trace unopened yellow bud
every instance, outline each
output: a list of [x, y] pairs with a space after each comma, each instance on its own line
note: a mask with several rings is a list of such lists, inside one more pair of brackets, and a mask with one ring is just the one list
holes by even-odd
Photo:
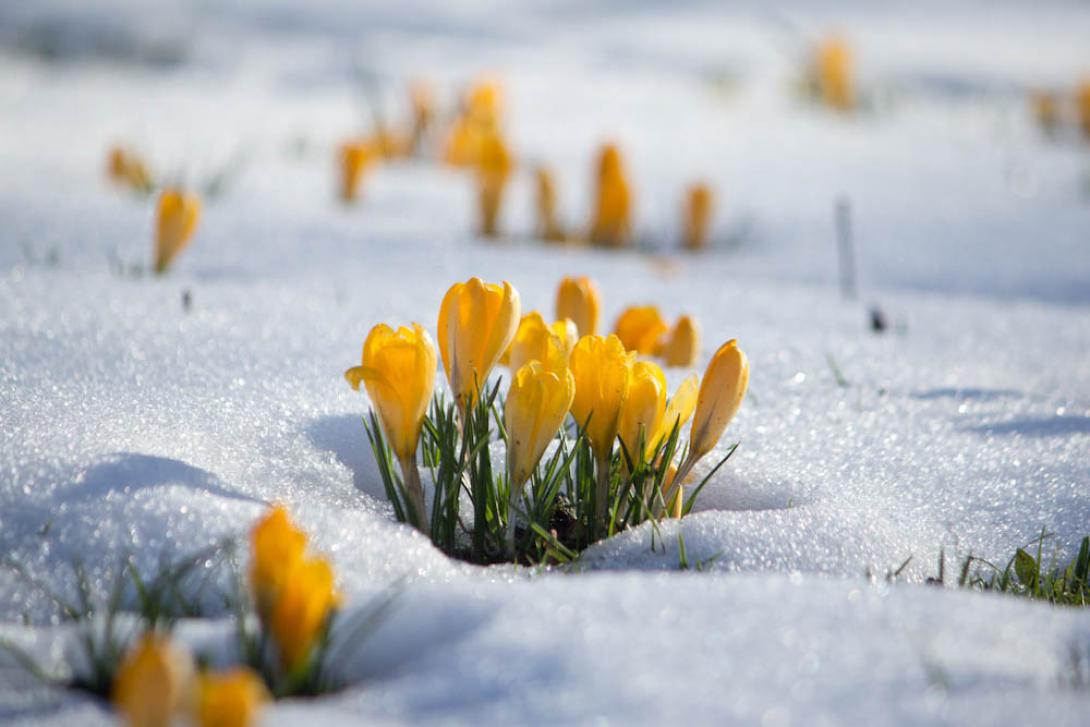
[[480, 231], [483, 236], [492, 237], [498, 235], [498, 220], [504, 193], [513, 165], [512, 159], [504, 140], [496, 133], [489, 133], [481, 139], [477, 161], [478, 168], [477, 173], [480, 225]]
[[541, 239], [552, 242], [564, 241], [564, 233], [558, 221], [557, 208], [557, 195], [552, 172], [544, 167], [538, 167], [535, 172], [536, 189], [537, 231]]
[[141, 638], [128, 653], [120, 664], [112, 686], [111, 701], [130, 727], [168, 727], [185, 708], [192, 692], [194, 670], [191, 656], [182, 648], [174, 645], [164, 636], [149, 634]]
[[584, 336], [573, 348], [570, 359], [570, 365], [576, 384], [576, 393], [570, 410], [578, 425], [585, 428], [585, 432], [599, 460], [603, 461], [608, 459], [617, 435], [618, 422], [628, 391], [634, 356], [629, 354], [616, 336], [612, 335], [605, 338], [598, 336]]
[[[634, 464], [638, 463], [645, 452], [653, 449], [656, 443], [651, 441], [652, 437], [659, 436], [666, 407], [667, 386], [664, 374], [658, 365], [649, 361], [638, 361], [632, 365], [627, 395], [618, 421], [618, 435]], [[639, 447], [642, 435], [643, 447]]]
[[657, 307], [649, 305], [647, 306], [633, 306], [626, 309], [617, 320], [614, 331], [627, 350], [634, 351], [646, 355], [656, 354], [659, 350], [663, 334], [668, 331], [669, 327], [661, 315]]
[[198, 695], [196, 716], [199, 727], [248, 727], [254, 723], [262, 707], [269, 699], [269, 694], [260, 678], [251, 670], [243, 667], [224, 672], [203, 674], [198, 680]]
[[855, 94], [853, 76], [853, 62], [851, 49], [843, 39], [834, 37], [827, 40], [818, 47], [816, 60], [818, 87], [825, 105], [840, 111], [850, 111], [855, 105]]
[[749, 365], [745, 354], [738, 348], [736, 340], [732, 339], [720, 347], [709, 363], [701, 383], [696, 408], [691, 427], [688, 456], [679, 470], [683, 475], [687, 475], [692, 466], [715, 447], [729, 423], [739, 408], [748, 389]]
[[683, 315], [678, 320], [674, 327], [667, 337], [661, 351], [661, 355], [666, 365], [670, 367], [684, 367], [693, 365], [699, 353], [700, 343], [700, 335], [699, 326], [691, 317]]
[[448, 290], [441, 304], [438, 323], [439, 349], [451, 389], [461, 409], [475, 401], [479, 391], [484, 387], [489, 374], [514, 337], [520, 321], [521, 307], [518, 292], [506, 281], [502, 284], [488, 284], [474, 277], [464, 283], [457, 283]]
[[201, 202], [197, 195], [180, 191], [171, 187], [163, 190], [158, 202], [157, 213], [157, 228], [154, 269], [158, 275], [166, 272], [177, 255], [190, 243], [200, 216]]
[[290, 575], [273, 609], [267, 624], [279, 651], [282, 666], [289, 672], [297, 670], [306, 663], [330, 615], [339, 602], [339, 597], [335, 591], [333, 570], [329, 562], [321, 558], [313, 558], [302, 562]]
[[508, 365], [512, 371], [517, 371], [531, 361], [541, 361], [549, 371], [566, 368], [571, 349], [577, 340], [574, 324], [569, 320], [558, 321], [548, 326], [539, 312], [533, 311], [522, 318], [519, 327], [506, 355]]
[[600, 297], [596, 283], [587, 276], [562, 278], [558, 288], [556, 302], [556, 320], [569, 319], [574, 322], [579, 336], [596, 335], [598, 327], [600, 304]]
[[614, 144], [608, 144], [603, 147], [599, 158], [595, 206], [590, 235], [591, 239], [595, 244], [613, 247], [624, 246], [630, 242], [632, 206], [630, 186], [623, 165], [619, 149]]
[[256, 524], [251, 533], [252, 559], [249, 573], [251, 586], [258, 614], [263, 618], [267, 618], [290, 576], [303, 560], [307, 538], [306, 534], [292, 523], [285, 508], [277, 505]]
[[570, 408], [575, 394], [575, 378], [565, 365], [558, 369], [549, 369], [541, 361], [530, 361], [516, 371], [507, 395], [505, 414], [505, 423], [508, 435], [508, 469], [513, 499], [518, 490], [530, 477], [551, 439], [555, 436]]
[[363, 176], [366, 169], [376, 157], [376, 151], [368, 144], [364, 142], [346, 142], [339, 147], [338, 154], [341, 184], [340, 188], [342, 200], [347, 203], [353, 202], [357, 199]]
[[707, 248], [713, 212], [713, 194], [711, 188], [706, 184], [701, 183], [693, 186], [688, 190], [684, 212], [684, 242], [686, 247], [691, 250], [698, 250]]

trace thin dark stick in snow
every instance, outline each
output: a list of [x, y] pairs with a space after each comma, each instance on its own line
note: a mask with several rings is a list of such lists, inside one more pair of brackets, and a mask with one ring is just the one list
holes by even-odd
[[842, 197], [837, 200], [835, 208], [835, 215], [838, 244], [839, 270], [839, 280], [842, 297], [846, 300], [855, 300], [857, 296], [855, 254], [852, 235], [851, 210], [850, 202], [847, 197]]

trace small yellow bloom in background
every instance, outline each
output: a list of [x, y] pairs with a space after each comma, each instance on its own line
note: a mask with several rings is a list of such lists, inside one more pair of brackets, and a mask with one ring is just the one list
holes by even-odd
[[[632, 365], [627, 395], [618, 420], [618, 435], [634, 464], [638, 463], [645, 452], [653, 451], [656, 442], [651, 441], [652, 437], [657, 437], [661, 429], [666, 409], [667, 385], [664, 373], [658, 365], [649, 361], [639, 361]], [[642, 449], [638, 448], [642, 431], [644, 445]]]
[[558, 286], [556, 302], [556, 320], [569, 319], [574, 322], [579, 336], [597, 335], [600, 305], [600, 297], [596, 283], [589, 277], [581, 276], [579, 277], [564, 277]]
[[465, 115], [475, 123], [487, 128], [493, 129], [499, 125], [503, 110], [503, 92], [499, 82], [493, 79], [480, 79], [467, 92], [465, 100]]
[[619, 247], [629, 244], [631, 235], [632, 193], [618, 147], [613, 144], [606, 144], [602, 149], [599, 157], [595, 206], [589, 239], [596, 244], [611, 247]]
[[480, 225], [480, 233], [488, 238], [498, 235], [498, 219], [505, 189], [513, 167], [513, 161], [507, 146], [499, 134], [494, 132], [486, 135], [481, 139], [477, 162], [477, 173]]
[[682, 315], [678, 320], [662, 345], [661, 355], [666, 366], [673, 367], [684, 367], [693, 365], [699, 353], [700, 343], [700, 332], [698, 324], [690, 316]]
[[559, 429], [572, 404], [576, 386], [573, 374], [564, 366], [558, 369], [551, 369], [536, 359], [527, 363], [518, 369], [512, 379], [506, 400], [505, 423], [508, 435], [507, 459], [512, 501], [516, 499], [521, 487], [530, 477], [548, 445]]
[[685, 461], [679, 469], [680, 476], [683, 480], [693, 465], [716, 446], [723, 433], [741, 405], [748, 388], [749, 374], [748, 357], [738, 348], [736, 339], [732, 339], [720, 347], [710, 361], [701, 382], [696, 408], [690, 431], [689, 452]]
[[116, 183], [127, 186], [137, 191], [145, 192], [151, 190], [154, 185], [150, 174], [145, 163], [137, 154], [120, 146], [115, 146], [110, 149], [108, 157], [107, 172], [109, 178]]
[[338, 156], [340, 171], [340, 190], [342, 201], [350, 203], [357, 199], [363, 176], [366, 169], [377, 155], [368, 143], [360, 141], [350, 141], [344, 143], [339, 147]]
[[303, 562], [292, 572], [279, 597], [268, 621], [268, 627], [277, 645], [283, 667], [290, 672], [298, 669], [307, 662], [330, 614], [340, 601], [335, 589], [333, 571], [329, 562], [321, 558], [313, 558]]
[[1078, 86], [1075, 95], [1075, 100], [1079, 123], [1083, 133], [1090, 140], [1090, 78], [1082, 80]]
[[486, 284], [476, 276], [463, 283], [456, 283], [448, 290], [441, 304], [438, 322], [439, 349], [452, 392], [461, 410], [474, 402], [479, 392], [485, 385], [489, 374], [514, 337], [521, 319], [521, 307], [518, 292], [506, 281], [502, 284]]
[[1056, 93], [1046, 89], [1039, 89], [1031, 92], [1030, 97], [1030, 106], [1036, 121], [1043, 131], [1050, 134], [1056, 131], [1061, 121], [1060, 103]]
[[615, 325], [614, 332], [621, 341], [627, 350], [634, 351], [644, 355], [653, 355], [658, 353], [662, 336], [669, 331], [669, 326], [662, 317], [657, 307], [650, 305], [646, 306], [632, 306], [624, 310]]
[[415, 455], [425, 415], [433, 393], [437, 364], [436, 347], [429, 333], [419, 324], [413, 323], [411, 328], [399, 327], [396, 331], [386, 324], [379, 324], [373, 327], [364, 343], [360, 365], [346, 370], [345, 377], [355, 390], [363, 383], [393, 450], [399, 461], [412, 461]]
[[476, 163], [481, 135], [467, 118], [462, 117], [455, 120], [447, 138], [444, 154], [444, 161], [449, 165], [455, 167], [467, 167]]
[[202, 674], [199, 678], [196, 714], [196, 721], [199, 727], [248, 727], [254, 723], [264, 703], [269, 700], [269, 695], [262, 680], [252, 670], [245, 668], [237, 668], [228, 671]]
[[167, 727], [187, 706], [192, 691], [194, 670], [192, 658], [186, 650], [171, 643], [166, 637], [154, 634], [146, 634], [132, 647], [123, 660], [114, 679], [111, 700], [129, 727]]
[[473, 167], [478, 165], [484, 140], [491, 135], [498, 134], [501, 126], [502, 104], [502, 93], [498, 83], [486, 80], [476, 83], [465, 95], [460, 112], [455, 119], [448, 135], [444, 155], [447, 164], [458, 167]]
[[165, 188], [159, 198], [157, 208], [157, 220], [154, 270], [158, 275], [166, 272], [178, 254], [190, 243], [199, 220], [201, 209], [201, 201], [196, 194], [183, 192], [173, 188]]
[[303, 560], [307, 539], [306, 534], [292, 523], [285, 508], [277, 505], [256, 524], [251, 533], [252, 557], [249, 575], [258, 613], [263, 619], [268, 617], [290, 576]]
[[544, 319], [538, 311], [532, 311], [521, 319], [518, 329], [505, 357], [507, 364], [514, 373], [531, 361], [541, 361], [549, 371], [566, 368], [570, 353], [578, 338], [574, 323], [567, 319], [558, 321], [551, 325], [545, 323]]
[[557, 194], [552, 172], [547, 167], [538, 167], [535, 171], [535, 197], [537, 217], [537, 234], [541, 239], [551, 242], [559, 242], [565, 239], [564, 233], [558, 221], [557, 212]]
[[850, 111], [855, 105], [855, 93], [853, 75], [853, 61], [851, 49], [843, 39], [832, 36], [819, 45], [816, 52], [816, 79], [819, 92], [824, 103], [831, 108], [841, 111]]
[[571, 407], [571, 413], [580, 427], [586, 426], [586, 434], [599, 460], [607, 460], [612, 450], [617, 434], [619, 418], [627, 396], [634, 359], [615, 335], [604, 337], [594, 335], [582, 337], [571, 351], [570, 367], [576, 382], [576, 395]]
[[707, 247], [713, 212], [714, 199], [711, 188], [706, 183], [698, 183], [689, 188], [686, 197], [684, 212], [684, 243], [686, 248], [690, 250], [700, 250]]

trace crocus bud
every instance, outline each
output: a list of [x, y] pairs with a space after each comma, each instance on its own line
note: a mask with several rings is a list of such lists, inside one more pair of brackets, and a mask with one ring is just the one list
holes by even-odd
[[111, 701], [129, 727], [168, 727], [185, 707], [191, 693], [194, 670], [191, 656], [182, 648], [174, 645], [164, 636], [149, 633], [139, 640], [124, 658], [119, 667], [112, 686]]
[[538, 167], [535, 172], [536, 190], [537, 232], [541, 239], [552, 242], [564, 241], [564, 235], [557, 218], [557, 196], [554, 179], [551, 171], [544, 167]]
[[506, 280], [502, 285], [485, 283], [476, 276], [463, 283], [457, 283], [448, 290], [441, 304], [438, 323], [439, 349], [451, 389], [461, 409], [472, 403], [485, 384], [489, 373], [513, 339], [520, 321], [521, 307], [518, 293]]
[[1090, 77], [1081, 81], [1076, 91], [1075, 98], [1078, 115], [1079, 123], [1083, 133], [1087, 138], [1090, 138]]
[[669, 401], [659, 424], [658, 430], [650, 434], [648, 441], [648, 447], [656, 447], [667, 440], [672, 433], [675, 426], [680, 430], [691, 418], [697, 402], [699, 386], [699, 379], [695, 374], [691, 374], [682, 381]]
[[573, 348], [570, 359], [570, 367], [576, 382], [576, 393], [571, 408], [571, 412], [578, 425], [583, 427], [599, 461], [607, 461], [616, 438], [619, 418], [627, 395], [634, 358], [634, 354], [629, 354], [616, 336], [611, 335], [605, 338], [598, 336], [584, 336]]
[[196, 720], [199, 727], [247, 727], [254, 724], [262, 707], [269, 699], [269, 694], [260, 678], [250, 669], [243, 667], [223, 672], [202, 674], [198, 681], [198, 691], [196, 713]]
[[558, 321], [551, 325], [546, 324], [540, 313], [534, 310], [522, 318], [515, 336], [510, 345], [507, 356], [507, 363], [512, 371], [517, 371], [531, 361], [540, 361], [550, 370], [566, 368], [571, 349], [578, 340], [574, 325], [570, 320]]
[[599, 158], [595, 206], [590, 235], [592, 241], [596, 244], [613, 247], [625, 246], [630, 241], [631, 225], [631, 190], [618, 148], [612, 144], [608, 144], [603, 147]]
[[691, 317], [684, 315], [679, 318], [674, 327], [666, 338], [661, 351], [661, 355], [666, 365], [672, 367], [681, 367], [690, 366], [694, 364], [699, 353], [700, 343], [700, 337], [699, 326]]
[[574, 322], [579, 336], [596, 335], [598, 326], [600, 303], [600, 297], [596, 283], [587, 276], [562, 278], [558, 288], [556, 302], [556, 320], [569, 319]]
[[739, 408], [747, 391], [749, 378], [749, 365], [746, 356], [738, 347], [736, 339], [732, 339], [720, 347], [709, 363], [701, 383], [695, 412], [690, 431], [689, 452], [685, 461], [679, 470], [683, 479], [695, 463], [715, 447], [729, 423]]
[[120, 146], [110, 148], [107, 170], [109, 178], [115, 182], [129, 187], [137, 191], [149, 191], [153, 186], [152, 179], [143, 160], [136, 154]]
[[476, 163], [481, 136], [479, 132], [468, 119], [463, 116], [458, 118], [454, 121], [447, 138], [444, 154], [444, 161], [449, 165], [455, 167], [468, 167]]
[[855, 96], [852, 65], [853, 65], [851, 50], [844, 40], [835, 37], [827, 40], [818, 47], [816, 60], [818, 87], [823, 101], [828, 106], [839, 111], [850, 111], [855, 104]]
[[684, 242], [686, 247], [691, 250], [700, 250], [707, 246], [713, 211], [713, 194], [711, 188], [706, 184], [700, 183], [692, 186], [687, 193], [684, 214]]
[[[644, 452], [653, 449], [655, 443], [650, 441], [652, 437], [658, 436], [665, 413], [667, 389], [666, 379], [660, 367], [655, 363], [648, 361], [638, 361], [632, 365], [627, 395], [618, 420], [618, 434], [634, 465], [639, 462]], [[643, 448], [639, 446], [642, 432]]]
[[290, 576], [303, 560], [307, 538], [306, 534], [292, 523], [285, 508], [277, 505], [256, 524], [251, 533], [252, 557], [249, 574], [251, 588], [258, 613], [263, 620], [268, 618]]
[[570, 408], [575, 394], [575, 378], [565, 365], [558, 369], [551, 369], [539, 361], [530, 361], [518, 369], [512, 379], [506, 400], [505, 423], [508, 435], [507, 457], [512, 499], [534, 471], [550, 440], [555, 436]]
[[321, 558], [313, 558], [304, 561], [292, 571], [275, 605], [268, 623], [268, 627], [277, 646], [282, 666], [290, 673], [305, 665], [311, 654], [314, 646], [331, 613], [339, 602], [339, 597], [335, 590], [333, 570], [329, 562]]
[[158, 202], [157, 213], [157, 228], [154, 269], [158, 275], [166, 272], [175, 258], [190, 242], [199, 219], [201, 208], [201, 201], [195, 194], [187, 193], [171, 188], [163, 189]]
[[375, 151], [365, 142], [346, 142], [338, 149], [341, 183], [340, 188], [342, 201], [350, 203], [357, 199], [364, 172], [375, 157]]
[[658, 352], [662, 335], [669, 330], [669, 326], [662, 317], [656, 306], [633, 306], [626, 309], [617, 320], [614, 332], [624, 345], [627, 350], [634, 351], [646, 355], [652, 355]]
[[488, 133], [481, 139], [477, 162], [477, 174], [480, 221], [480, 231], [482, 236], [493, 237], [498, 234], [498, 220], [503, 198], [503, 194], [513, 166], [513, 161], [506, 145], [498, 133]]
[[435, 345], [430, 335], [421, 325], [414, 323], [411, 328], [399, 327], [396, 332], [388, 325], [380, 324], [373, 327], [363, 345], [361, 365], [347, 370], [344, 375], [355, 390], [363, 383], [393, 450], [400, 461], [413, 461], [425, 415], [433, 393], [437, 362]]
[[474, 123], [486, 130], [493, 130], [498, 127], [502, 113], [502, 89], [497, 81], [489, 79], [483, 79], [476, 82], [467, 93], [465, 101], [465, 114]]

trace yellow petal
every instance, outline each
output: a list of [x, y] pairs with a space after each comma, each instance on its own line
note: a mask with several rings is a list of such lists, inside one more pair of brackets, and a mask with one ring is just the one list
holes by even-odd
[[692, 250], [699, 250], [707, 247], [713, 209], [713, 197], [711, 189], [707, 184], [697, 183], [690, 188], [686, 196], [686, 204], [684, 212], [684, 242], [686, 247]]
[[130, 727], [168, 727], [182, 709], [192, 688], [193, 664], [190, 655], [183, 649], [172, 644], [163, 636], [148, 634], [140, 639], [121, 662], [113, 683], [111, 701]]
[[599, 459], [607, 458], [611, 452], [617, 433], [618, 419], [627, 395], [633, 360], [616, 336], [611, 335], [605, 338], [598, 336], [584, 336], [573, 348], [570, 361], [570, 367], [575, 380], [576, 391], [571, 410], [579, 426], [583, 427]]
[[626, 398], [618, 422], [618, 434], [634, 464], [641, 458], [641, 451], [639, 447], [640, 437], [642, 432], [645, 451], [650, 451], [655, 443], [651, 440], [659, 435], [666, 406], [667, 385], [664, 374], [658, 365], [649, 361], [640, 361], [633, 364]]
[[506, 401], [505, 424], [508, 435], [508, 469], [513, 496], [519, 487], [528, 480], [549, 443], [559, 429], [571, 405], [575, 392], [575, 379], [566, 367], [560, 370], [549, 370], [540, 361], [532, 361], [519, 368], [512, 380]]
[[256, 674], [248, 668], [241, 667], [224, 672], [202, 675], [199, 680], [198, 706], [196, 716], [199, 727], [248, 727], [254, 723], [264, 703], [270, 699], [264, 684]]
[[576, 278], [566, 277], [561, 280], [558, 288], [556, 302], [556, 320], [570, 319], [575, 324], [578, 336], [596, 335], [598, 326], [600, 303], [600, 296], [595, 282], [590, 278], [584, 276]]
[[749, 366], [746, 356], [737, 346], [736, 340], [732, 339], [720, 347], [710, 362], [701, 383], [690, 435], [690, 459], [694, 461], [713, 449], [740, 406], [748, 388]]
[[155, 273], [160, 274], [166, 272], [173, 260], [190, 243], [200, 215], [201, 205], [200, 199], [195, 195], [170, 188], [166, 188], [162, 193], [158, 201], [157, 214], [157, 228], [155, 252]]
[[615, 333], [627, 350], [634, 351], [644, 355], [652, 355], [657, 353], [663, 334], [670, 330], [656, 306], [632, 306], [624, 310], [615, 325]]
[[280, 654], [282, 666], [290, 672], [297, 669], [310, 658], [314, 646], [323, 629], [330, 614], [339, 602], [334, 586], [333, 570], [327, 560], [315, 558], [303, 562], [292, 574], [276, 603], [269, 623], [269, 627]]
[[259, 615], [266, 617], [290, 576], [302, 561], [307, 539], [307, 535], [292, 523], [285, 508], [278, 505], [270, 510], [254, 527], [251, 534], [252, 558], [250, 569], [250, 581]]
[[693, 319], [688, 316], [681, 316], [667, 338], [661, 352], [664, 361], [667, 366], [676, 367], [690, 366], [694, 364], [699, 353], [700, 339], [699, 327]]

